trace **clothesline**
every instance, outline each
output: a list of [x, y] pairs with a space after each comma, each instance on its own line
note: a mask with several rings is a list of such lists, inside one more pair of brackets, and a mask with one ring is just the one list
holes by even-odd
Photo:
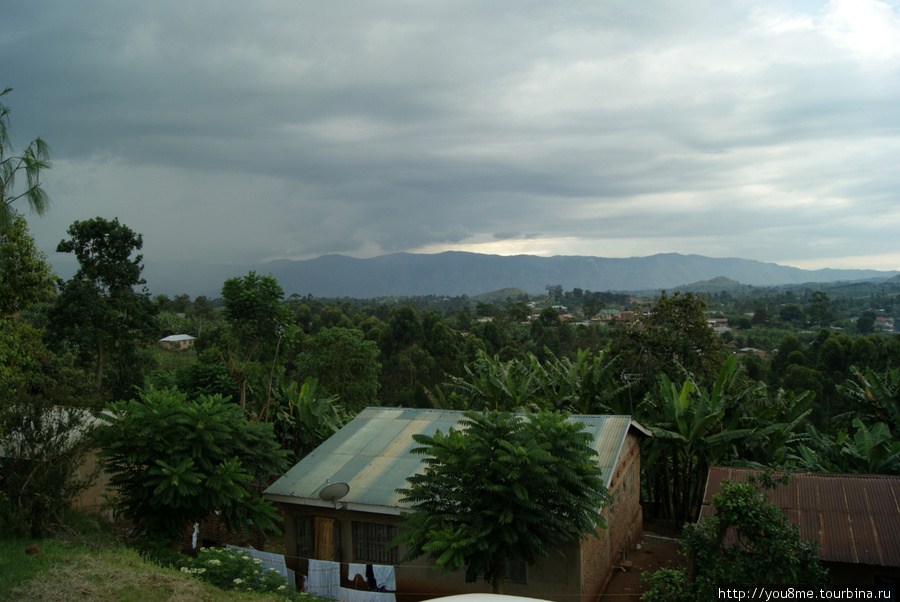
[[348, 568], [348, 578], [352, 580], [359, 574], [366, 579], [370, 571], [372, 574], [372, 579], [381, 591], [359, 590], [342, 587], [340, 576], [341, 563], [331, 561], [309, 560], [308, 574], [304, 589], [308, 592], [321, 596], [334, 599], [340, 599], [346, 602], [395, 602], [396, 598], [394, 593], [383, 591], [387, 589], [396, 590], [396, 584], [394, 567], [390, 565], [365, 565], [351, 564]]
[[[401, 567], [404, 569], [414, 568], [419, 569], [433, 569], [435, 565], [431, 564], [421, 565], [415, 564], [401, 563], [403, 564], [391, 565], [384, 565], [389, 566]], [[308, 560], [318, 560], [313, 558], [284, 554], [285, 559]], [[346, 564], [352, 564], [349, 562], [342, 561], [339, 563]], [[367, 564], [357, 562], [355, 564]]]

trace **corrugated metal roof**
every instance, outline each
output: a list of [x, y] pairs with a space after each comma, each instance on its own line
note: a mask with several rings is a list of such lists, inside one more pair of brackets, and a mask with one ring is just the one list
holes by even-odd
[[[423, 468], [422, 455], [413, 455], [410, 451], [419, 445], [411, 439], [414, 434], [432, 435], [439, 430], [444, 433], [456, 425], [465, 413], [460, 411], [394, 408], [366, 408], [351, 421], [293, 467], [265, 491], [265, 495], [283, 499], [290, 498], [300, 504], [323, 505], [317, 494], [327, 483], [344, 482], [350, 486], [350, 492], [339, 500], [341, 504], [399, 510], [405, 508], [395, 490], [406, 485], [406, 479]], [[598, 461], [607, 486], [627, 433], [632, 425], [641, 432], [647, 432], [628, 416], [573, 415], [571, 419], [584, 423], [586, 431], [592, 435]]]
[[[824, 561], [862, 564], [900, 568], [900, 476], [826, 473], [793, 473], [789, 484], [769, 492], [769, 501], [783, 510], [790, 521], [800, 526], [803, 539], [816, 539], [821, 547], [818, 555]], [[762, 474], [760, 470], [742, 468], [714, 467], [710, 469], [701, 516], [712, 516], [711, 501], [725, 479], [735, 482], [746, 482], [748, 476]]]

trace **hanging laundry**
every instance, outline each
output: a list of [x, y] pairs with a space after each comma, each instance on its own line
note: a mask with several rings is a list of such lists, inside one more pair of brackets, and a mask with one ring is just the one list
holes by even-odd
[[348, 566], [348, 580], [353, 581], [357, 575], [361, 576], [365, 581], [366, 577], [366, 565], [364, 564], [350, 563]]
[[395, 567], [391, 565], [372, 565], [373, 572], [377, 585], [379, 591], [396, 591]]
[[339, 598], [340, 580], [340, 564], [336, 562], [315, 560], [310, 559], [307, 579], [306, 583], [308, 592], [319, 596], [336, 599]]

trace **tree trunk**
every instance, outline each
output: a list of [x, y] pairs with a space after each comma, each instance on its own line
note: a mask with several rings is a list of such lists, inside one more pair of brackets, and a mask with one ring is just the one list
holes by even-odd
[[503, 588], [505, 581], [506, 566], [505, 562], [497, 560], [491, 560], [491, 573], [493, 592], [495, 594], [503, 594]]
[[97, 349], [98, 353], [97, 366], [95, 378], [95, 382], [96, 390], [100, 391], [102, 384], [103, 372], [103, 368], [105, 352], [105, 348], [102, 343], [98, 343], [98, 347]]

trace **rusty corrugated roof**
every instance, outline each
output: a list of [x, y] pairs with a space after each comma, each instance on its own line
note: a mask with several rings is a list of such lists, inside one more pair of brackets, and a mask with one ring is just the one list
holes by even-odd
[[[768, 492], [770, 502], [783, 510], [790, 521], [799, 525], [803, 539], [815, 539], [820, 545], [819, 557], [824, 561], [895, 567], [900, 567], [900, 476], [827, 473], [793, 473], [789, 484]], [[727, 479], [733, 482], [746, 482], [749, 475], [760, 475], [762, 470], [727, 467], [714, 467], [710, 469], [701, 517], [713, 515], [712, 497], [720, 491], [721, 483]]]
[[[419, 445], [411, 439], [414, 434], [432, 435], [438, 430], [445, 433], [464, 416], [462, 411], [370, 407], [359, 413], [355, 418], [298, 463], [266, 490], [264, 495], [273, 500], [316, 506], [332, 506], [318, 498], [318, 493], [329, 483], [345, 482], [351, 487], [349, 493], [339, 500], [339, 504], [363, 510], [394, 513], [406, 508], [396, 490], [406, 485], [406, 479], [423, 468], [421, 455], [412, 455], [411, 450]], [[646, 430], [627, 416], [572, 415], [571, 419], [584, 423], [586, 431], [592, 434], [598, 463], [602, 469], [607, 487], [629, 428], [648, 434]]]

